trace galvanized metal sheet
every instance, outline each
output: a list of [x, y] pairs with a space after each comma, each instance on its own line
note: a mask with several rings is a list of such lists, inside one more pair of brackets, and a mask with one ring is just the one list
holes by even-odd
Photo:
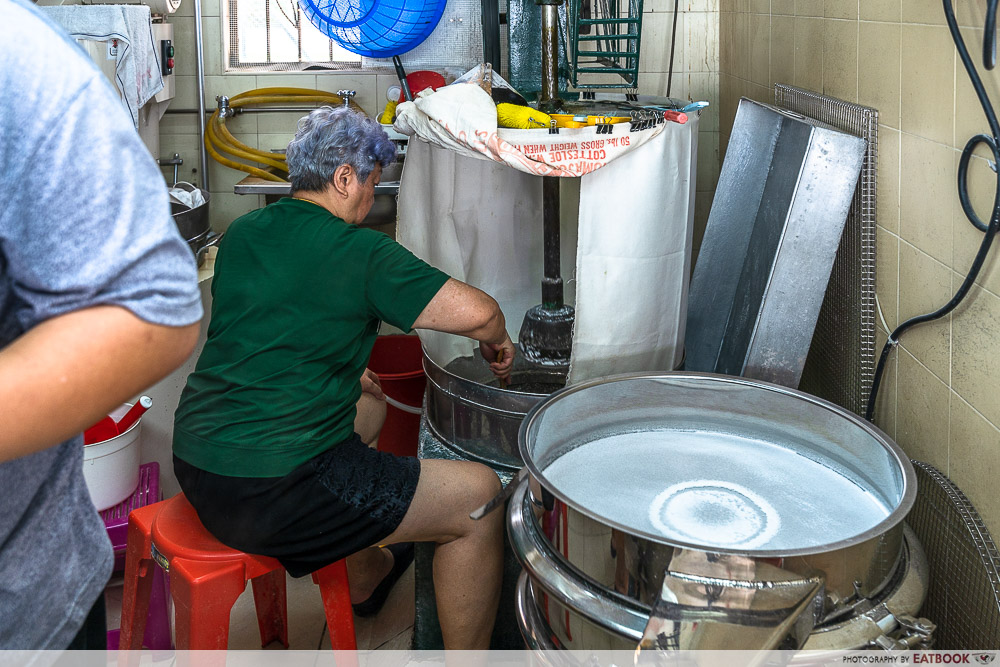
[[798, 385], [862, 163], [866, 141], [801, 115], [743, 98], [740, 103], [697, 264], [690, 284], [685, 369], [739, 375], [794, 387]]

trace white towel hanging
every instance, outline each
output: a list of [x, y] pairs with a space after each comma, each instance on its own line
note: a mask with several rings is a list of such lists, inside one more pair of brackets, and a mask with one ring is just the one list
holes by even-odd
[[139, 5], [73, 5], [68, 6], [43, 6], [39, 7], [51, 20], [65, 29], [74, 39], [81, 40], [103, 41], [119, 40], [121, 44], [117, 60], [115, 82], [121, 94], [123, 103], [137, 128], [139, 123], [138, 110], [164, 87], [152, 32], [150, 7]]

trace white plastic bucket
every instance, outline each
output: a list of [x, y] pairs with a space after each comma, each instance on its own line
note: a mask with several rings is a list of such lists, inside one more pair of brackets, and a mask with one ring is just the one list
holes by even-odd
[[[119, 504], [134, 493], [139, 483], [141, 417], [126, 432], [108, 440], [84, 446], [83, 469], [85, 480], [93, 502], [97, 510], [104, 510]], [[125, 404], [109, 413], [116, 422], [121, 419], [132, 405]]]

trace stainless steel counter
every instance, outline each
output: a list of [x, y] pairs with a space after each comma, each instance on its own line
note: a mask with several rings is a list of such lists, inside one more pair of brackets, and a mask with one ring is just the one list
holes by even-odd
[[[248, 176], [234, 186], [234, 193], [242, 195], [261, 195], [279, 197], [286, 196], [291, 193], [291, 185], [286, 182], [278, 182], [270, 181], [254, 176]], [[375, 187], [375, 195], [398, 195], [399, 181], [381, 183]]]
[[[378, 228], [394, 237], [395, 232], [394, 227], [397, 216], [397, 200], [400, 184], [399, 180], [402, 172], [402, 160], [398, 160], [383, 171], [385, 181], [374, 187], [374, 205], [365, 220], [361, 222], [361, 226]], [[264, 195], [266, 204], [274, 203], [280, 198], [291, 194], [291, 183], [270, 181], [254, 176], [248, 176], [234, 185], [234, 193], [242, 195]]]

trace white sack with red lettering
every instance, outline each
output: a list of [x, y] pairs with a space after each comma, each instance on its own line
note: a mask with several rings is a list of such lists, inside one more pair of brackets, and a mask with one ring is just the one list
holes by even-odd
[[412, 102], [404, 102], [396, 108], [395, 129], [401, 133], [420, 138], [463, 155], [503, 163], [520, 171], [536, 175], [569, 177], [578, 176], [594, 171], [635, 149], [664, 131], [664, 123], [642, 131], [630, 132], [628, 124], [617, 124], [612, 135], [597, 134], [597, 126], [560, 129], [558, 134], [549, 134], [548, 129], [521, 130], [497, 127], [496, 107], [490, 96], [476, 84], [463, 83], [446, 86], [419, 96]]

